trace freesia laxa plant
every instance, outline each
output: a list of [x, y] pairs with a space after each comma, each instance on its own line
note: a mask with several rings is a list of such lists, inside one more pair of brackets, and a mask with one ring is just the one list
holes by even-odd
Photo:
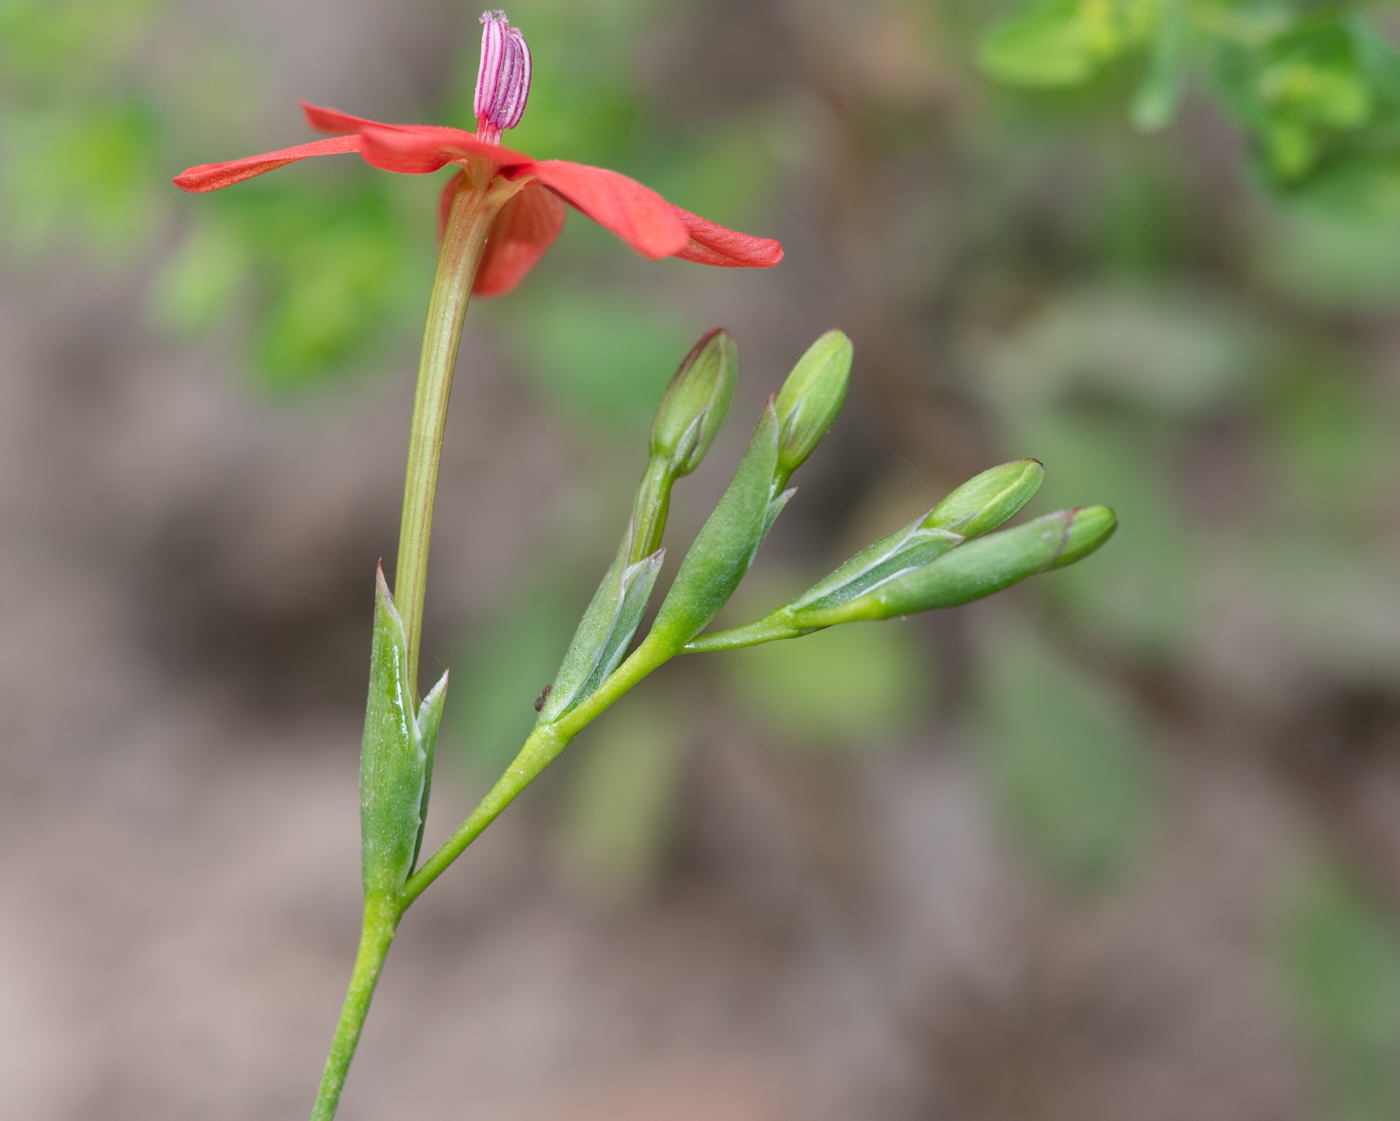
[[442, 194], [440, 257], [430, 299], [413, 413], [394, 592], [378, 572], [369, 691], [361, 759], [362, 862], [365, 905], [360, 946], [312, 1114], [313, 1121], [333, 1118], [385, 957], [406, 909], [587, 724], [659, 666], [676, 655], [796, 637], [829, 626], [958, 605], [1087, 556], [1112, 534], [1115, 518], [1103, 506], [1063, 511], [997, 534], [990, 532], [1016, 513], [1039, 487], [1041, 465], [1028, 460], [993, 468], [961, 487], [925, 517], [873, 544], [802, 596], [747, 627], [700, 635], [737, 587], [793, 490], [786, 485], [837, 418], [846, 397], [854, 349], [844, 333], [828, 331], [803, 355], [779, 391], [768, 398], [738, 471], [688, 551], [646, 637], [633, 646], [664, 558], [662, 543], [673, 484], [699, 466], [727, 414], [737, 378], [737, 349], [727, 331], [712, 329], [687, 354], [664, 394], [651, 429], [647, 462], [616, 557], [581, 620], [552, 685], [536, 705], [540, 717], [517, 757], [469, 817], [426, 859], [419, 863], [447, 674], [419, 701], [417, 679], [429, 538], [448, 397], [469, 295], [498, 295], [515, 287], [559, 234], [569, 205], [596, 220], [649, 259], [671, 256], [726, 267], [769, 267], [783, 258], [779, 243], [725, 229], [670, 204], [641, 184], [609, 170], [556, 160], [536, 161], [500, 146], [501, 133], [519, 123], [528, 98], [532, 62], [525, 39], [500, 12], [486, 12], [476, 98], [477, 134], [439, 126], [381, 124], [307, 105], [311, 125], [343, 135], [259, 156], [190, 168], [174, 181], [186, 191], [213, 191], [310, 156], [356, 152], [375, 167], [413, 175], [458, 166]]

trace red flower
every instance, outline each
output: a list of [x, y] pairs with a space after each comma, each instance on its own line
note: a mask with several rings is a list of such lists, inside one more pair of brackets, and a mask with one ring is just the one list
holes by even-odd
[[[472, 289], [478, 296], [500, 295], [515, 288], [562, 231], [566, 216], [565, 202], [615, 234], [645, 258], [654, 259], [670, 256], [721, 267], [772, 267], [784, 257], [780, 243], [724, 228], [672, 204], [644, 185], [614, 171], [561, 160], [536, 160], [459, 129], [438, 126], [382, 124], [302, 102], [308, 123], [317, 130], [347, 134], [235, 161], [191, 167], [173, 180], [183, 191], [204, 192], [220, 189], [307, 157], [358, 151], [371, 166], [406, 174], [429, 174], [453, 162], [466, 168], [472, 161], [486, 161], [500, 178], [528, 184], [503, 206], [492, 227]], [[440, 217], [443, 221], [461, 173], [447, 184], [441, 196]]]

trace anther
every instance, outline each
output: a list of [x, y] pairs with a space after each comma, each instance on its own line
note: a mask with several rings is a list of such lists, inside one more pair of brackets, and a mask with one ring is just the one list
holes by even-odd
[[517, 126], [525, 109], [531, 79], [531, 57], [525, 40], [520, 30], [511, 28], [503, 11], [488, 11], [481, 16], [483, 31], [480, 64], [475, 94], [474, 108], [478, 121], [478, 136], [498, 143], [501, 131]]

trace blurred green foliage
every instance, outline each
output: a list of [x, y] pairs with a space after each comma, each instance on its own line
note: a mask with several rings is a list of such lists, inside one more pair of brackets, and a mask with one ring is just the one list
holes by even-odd
[[1146, 734], [1131, 704], [1109, 683], [1077, 668], [1027, 632], [1009, 628], [991, 631], [984, 645], [977, 703], [987, 787], [1011, 835], [1032, 861], [1068, 888], [1087, 890], [1110, 886], [1143, 854], [1154, 812], [1154, 792]]
[[500, 599], [497, 608], [473, 628], [466, 650], [452, 664], [462, 667], [460, 675], [454, 675], [455, 703], [446, 709], [447, 738], [456, 748], [477, 780], [492, 782], [515, 756], [537, 719], [532, 703], [556, 673], [562, 651], [567, 648], [578, 614], [585, 604], [559, 590], [567, 585], [559, 581], [539, 577]]
[[1280, 924], [1277, 953], [1285, 994], [1293, 1014], [1316, 1058], [1322, 1075], [1323, 1115], [1335, 1121], [1389, 1121], [1400, 1113], [1400, 942], [1384, 916], [1357, 885], [1334, 868], [1324, 867], [1310, 872], [1298, 886]]
[[796, 640], [781, 641], [706, 657], [719, 658], [728, 684], [740, 703], [777, 742], [802, 750], [869, 749], [911, 729], [919, 717], [928, 711], [936, 693], [936, 680], [909, 623], [834, 627]]
[[1393, 215], [1400, 211], [1400, 55], [1369, 21], [1361, 3], [1290, 0], [1035, 0], [1017, 7], [984, 33], [977, 54], [984, 72], [1007, 85], [1040, 91], [1069, 90], [1097, 82], [1137, 85], [1129, 100], [1132, 121], [1145, 131], [1164, 127], [1174, 119], [1187, 80], [1197, 78], [1247, 134], [1260, 176], [1281, 192], [1307, 197], [1335, 209]]
[[692, 332], [684, 321], [623, 290], [612, 295], [586, 291], [580, 292], [547, 291], [512, 308], [512, 332], [529, 378], [561, 419], [585, 429], [596, 427], [637, 438], [635, 446], [645, 452], [643, 438], [657, 403], [677, 363], [689, 349]]
[[563, 800], [557, 831], [561, 870], [583, 890], [612, 898], [632, 897], [652, 884], [662, 867], [676, 823], [688, 723], [677, 716], [676, 707], [651, 692], [627, 698], [592, 729], [574, 757], [573, 772]]

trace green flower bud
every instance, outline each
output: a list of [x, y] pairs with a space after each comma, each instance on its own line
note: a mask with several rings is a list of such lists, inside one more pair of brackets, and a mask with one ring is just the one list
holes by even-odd
[[1044, 479], [1044, 467], [1035, 459], [1026, 459], [1001, 465], [983, 472], [959, 487], [938, 504], [923, 522], [925, 527], [944, 529], [967, 538], [978, 537], [998, 527], [1017, 513], [1036, 493]]
[[627, 561], [636, 564], [659, 549], [667, 517], [672, 487], [676, 479], [694, 471], [703, 460], [724, 421], [734, 393], [737, 376], [737, 348], [730, 334], [718, 327], [706, 333], [689, 352], [668, 385], [653, 421], [649, 447], [649, 462], [634, 499], [631, 541]]
[[703, 335], [683, 361], [668, 385], [657, 411], [651, 431], [650, 454], [652, 458], [663, 458], [670, 464], [672, 477], [686, 476], [699, 466], [719, 431], [732, 400], [737, 379], [737, 349], [733, 338], [724, 329], [716, 328]]
[[822, 335], [806, 352], [793, 369], [778, 395], [775, 405], [779, 428], [779, 466], [778, 489], [785, 485], [787, 479], [810, 455], [834, 422], [842, 407], [848, 390], [853, 351], [849, 338], [840, 330], [831, 330]]
[[1047, 571], [1067, 566], [1096, 551], [1116, 530], [1116, 516], [1111, 508], [1104, 506], [1081, 507], [1073, 510], [1069, 530], [1057, 556], [1047, 567]]
[[889, 618], [964, 604], [988, 596], [1035, 574], [1070, 564], [1093, 552], [1107, 540], [1116, 527], [1116, 518], [1110, 508], [1099, 506], [1056, 512], [1015, 528], [967, 542], [926, 565], [891, 579], [845, 605], [803, 616], [809, 625], [829, 625], [840, 622]]

